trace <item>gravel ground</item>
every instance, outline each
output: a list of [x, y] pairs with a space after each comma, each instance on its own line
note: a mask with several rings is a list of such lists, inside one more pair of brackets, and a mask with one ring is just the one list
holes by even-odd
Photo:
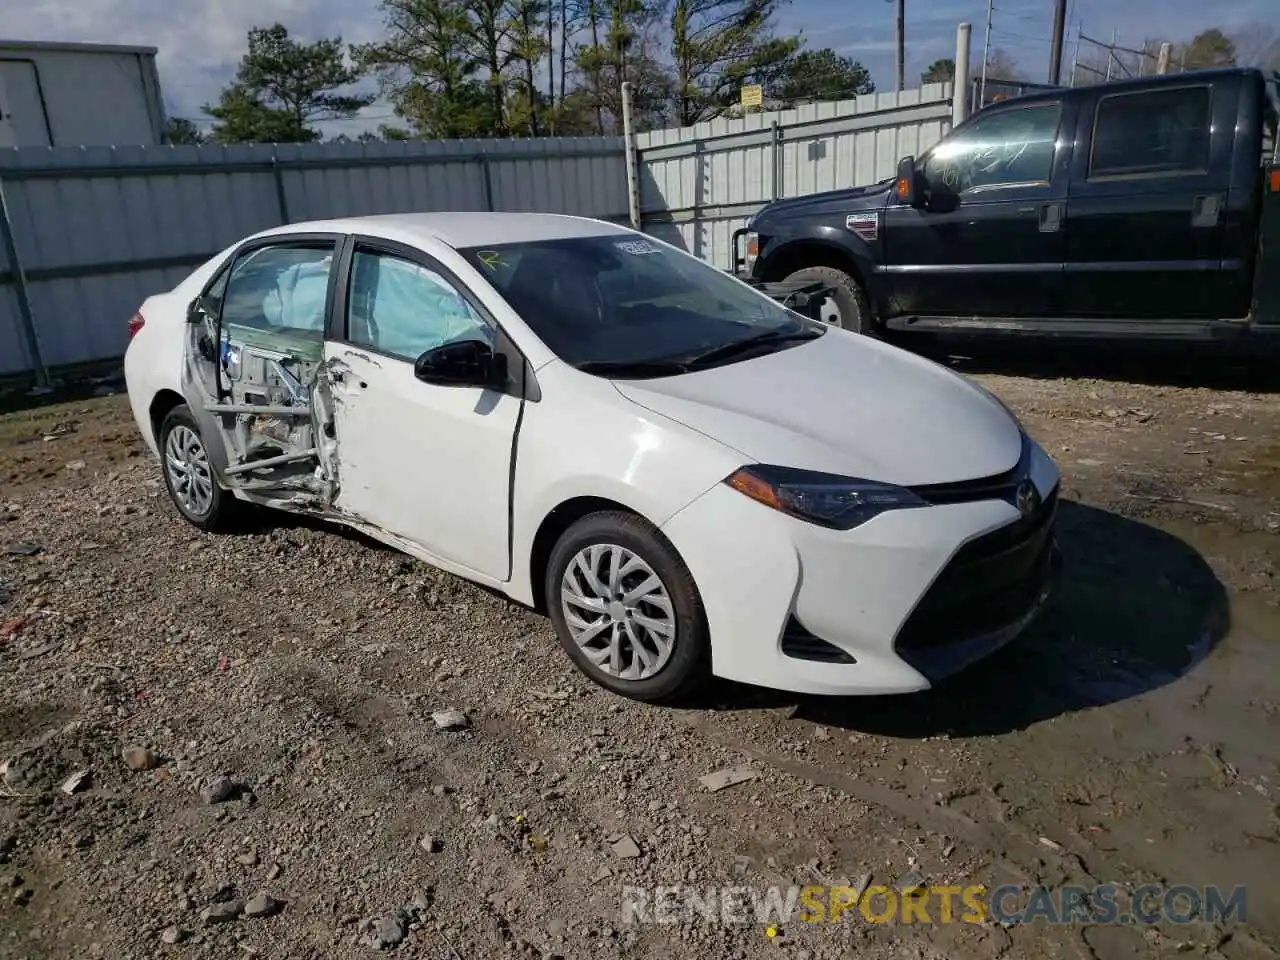
[[[1272, 882], [1280, 856], [1280, 589], [1280, 394], [981, 373], [1058, 460], [1066, 476], [1060, 534], [1069, 567], [1060, 593], [1034, 629], [996, 657], [932, 693], [905, 698], [803, 699], [722, 683], [691, 709], [654, 709], [614, 697], [579, 678], [541, 617], [351, 534], [273, 516], [242, 536], [209, 537], [183, 523], [168, 502], [120, 395], [0, 416], [0, 762], [0, 957], [366, 957], [378, 954], [465, 960], [509, 956], [990, 958], [1275, 957], [1280, 949], [1280, 893]], [[785, 923], [770, 936], [762, 923], [623, 924], [623, 885], [867, 883], [879, 884], [1247, 884], [1247, 922], [1145, 927], [942, 925]], [[702, 775], [741, 764], [757, 777], [713, 793], [698, 781]], [[466, 715], [464, 728], [441, 729], [432, 714], [452, 708]], [[61, 788], [79, 771], [90, 771], [73, 793]]]

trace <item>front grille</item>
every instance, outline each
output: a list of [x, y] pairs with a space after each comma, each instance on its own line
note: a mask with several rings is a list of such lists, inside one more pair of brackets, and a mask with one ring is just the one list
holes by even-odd
[[921, 650], [993, 633], [1019, 620], [1034, 606], [1051, 571], [1053, 544], [1052, 530], [1057, 508], [1058, 488], [1054, 488], [1034, 513], [967, 543], [958, 551], [920, 601], [899, 632], [894, 645], [899, 650]]
[[992, 500], [1001, 500], [1016, 505], [1017, 493], [1020, 484], [1028, 478], [1031, 449], [1029, 438], [1023, 433], [1021, 451], [1018, 463], [1014, 467], [1002, 474], [961, 482], [931, 484], [911, 487], [912, 492], [931, 505], [941, 505]]
[[782, 652], [787, 656], [798, 659], [830, 663], [850, 664], [856, 662], [854, 658], [843, 650], [819, 638], [808, 631], [793, 615], [784, 629], [781, 645]]
[[910, 489], [929, 505], [942, 505], [990, 500], [1002, 500], [1013, 504], [1019, 483], [1026, 476], [1024, 467], [1022, 463], [1007, 472], [996, 476], [969, 481], [918, 486]]

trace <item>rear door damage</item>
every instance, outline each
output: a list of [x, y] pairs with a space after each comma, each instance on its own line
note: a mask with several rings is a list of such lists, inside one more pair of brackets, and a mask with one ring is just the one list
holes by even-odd
[[183, 390], [205, 424], [213, 425], [225, 449], [224, 483], [260, 503], [287, 509], [328, 512], [338, 492], [337, 449], [332, 395], [324, 363], [324, 332], [334, 248], [331, 242], [326, 251], [313, 246], [259, 248], [238, 256], [219, 296], [217, 280], [208, 294], [193, 304], [184, 356]]

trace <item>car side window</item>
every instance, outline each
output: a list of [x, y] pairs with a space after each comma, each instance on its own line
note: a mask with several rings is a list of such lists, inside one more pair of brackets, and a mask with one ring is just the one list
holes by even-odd
[[451, 281], [432, 269], [395, 255], [357, 249], [353, 258], [348, 301], [347, 338], [350, 342], [408, 361], [416, 360], [424, 352], [447, 343], [467, 339], [479, 339], [493, 346], [492, 328], [471, 306]]
[[1211, 93], [1208, 85], [1187, 88], [1154, 90], [1140, 93], [1107, 95], [1100, 98], [1095, 110], [1089, 177], [1175, 174], [1204, 171], [1208, 165], [1210, 127]]
[[931, 189], [958, 194], [973, 190], [1013, 184], [1047, 183], [1051, 176], [1060, 115], [1060, 103], [1053, 102], [1023, 107], [1004, 108], [984, 116], [979, 114], [970, 125], [939, 144], [927, 157], [924, 173]]
[[329, 273], [332, 263], [333, 246], [270, 246], [254, 250], [237, 259], [226, 282], [222, 308], [222, 324], [306, 335], [318, 339], [323, 337]]

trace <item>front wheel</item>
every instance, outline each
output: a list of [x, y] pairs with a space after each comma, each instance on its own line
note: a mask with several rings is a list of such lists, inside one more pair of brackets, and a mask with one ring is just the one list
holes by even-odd
[[163, 475], [167, 491], [184, 519], [202, 530], [217, 532], [230, 526], [238, 512], [239, 502], [219, 485], [214, 475], [207, 448], [194, 417], [186, 404], [180, 404], [168, 412], [161, 424], [158, 439]]
[[559, 538], [548, 563], [545, 587], [547, 609], [563, 647], [580, 670], [600, 686], [633, 699], [648, 702], [667, 702], [686, 696], [709, 675], [709, 639], [701, 599], [690, 572], [665, 536], [655, 526], [632, 514], [610, 511], [589, 515], [576, 522]]
[[829, 324], [855, 333], [874, 334], [875, 329], [866, 294], [856, 278], [835, 267], [817, 266], [800, 269], [787, 276], [785, 281], [820, 281], [833, 287], [833, 296], [829, 298], [823, 308], [822, 319]]

